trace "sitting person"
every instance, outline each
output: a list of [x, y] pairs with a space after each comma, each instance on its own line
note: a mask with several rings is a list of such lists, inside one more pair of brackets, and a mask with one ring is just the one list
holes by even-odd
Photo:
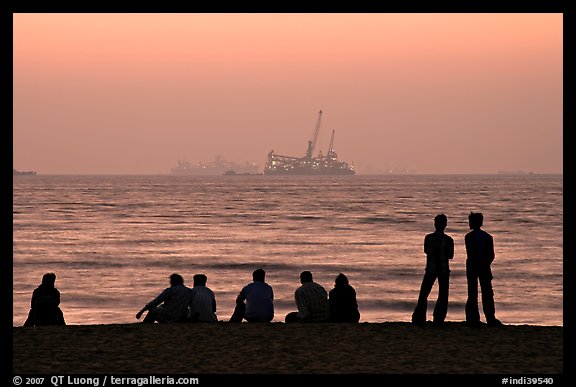
[[325, 289], [319, 284], [313, 281], [313, 274], [309, 271], [303, 271], [300, 275], [300, 281], [302, 285], [295, 291], [295, 300], [298, 308], [298, 312], [290, 312], [285, 318], [285, 323], [300, 322], [325, 322], [329, 320], [329, 308], [328, 295]]
[[178, 274], [172, 274], [170, 277], [170, 286], [163, 291], [154, 299], [147, 304], [135, 315], [138, 320], [142, 315], [145, 310], [149, 311], [143, 321], [145, 323], [153, 323], [157, 321], [158, 323], [185, 322], [188, 318], [188, 314], [191, 297], [191, 289], [184, 285], [183, 277]]
[[240, 292], [236, 299], [236, 307], [232, 316], [229, 322], [241, 322], [244, 318], [249, 322], [271, 322], [274, 316], [274, 299], [273, 290], [271, 286], [265, 282], [265, 271], [262, 269], [256, 269], [253, 273], [253, 282], [245, 286]]
[[357, 302], [355, 289], [349, 284], [349, 281], [345, 274], [340, 273], [335, 280], [335, 286], [329, 293], [330, 322], [352, 322], [356, 323], [360, 320], [360, 315]]
[[24, 324], [25, 326], [65, 325], [63, 313], [59, 306], [60, 302], [60, 292], [55, 286], [56, 275], [53, 273], [47, 273], [43, 275], [42, 282], [33, 292], [31, 300], [31, 308], [27, 319]]
[[189, 322], [217, 322], [216, 309], [216, 302], [214, 292], [206, 286], [207, 276], [203, 274], [196, 274], [193, 278], [193, 287], [191, 291], [190, 317]]

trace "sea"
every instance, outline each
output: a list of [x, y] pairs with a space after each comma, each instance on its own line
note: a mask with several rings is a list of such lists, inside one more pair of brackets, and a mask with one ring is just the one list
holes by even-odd
[[[252, 271], [262, 267], [275, 294], [275, 322], [283, 322], [286, 313], [297, 310], [294, 297], [301, 271], [310, 270], [316, 281], [330, 291], [339, 272], [345, 274], [356, 291], [362, 322], [409, 322], [417, 300], [425, 266], [423, 243], [426, 234], [434, 231], [434, 216], [443, 212], [448, 218], [447, 234], [455, 240], [455, 255], [451, 263], [450, 291], [447, 321], [464, 321], [467, 292], [464, 242], [470, 211], [484, 214], [484, 229], [494, 237], [496, 259], [492, 264], [496, 316], [505, 324], [563, 326], [563, 174], [432, 175], [392, 174], [386, 175], [326, 176], [276, 176], [256, 175], [210, 176], [139, 175], [42, 175], [13, 177], [13, 326], [23, 326], [29, 310], [32, 291], [40, 284], [43, 273], [54, 272], [67, 325], [137, 323], [136, 313], [168, 286], [171, 273], [180, 273], [191, 287], [193, 274], [204, 273], [208, 278], [207, 286], [215, 292], [219, 321], [228, 321], [233, 311], [236, 297], [241, 288], [252, 281]], [[429, 297], [427, 318], [431, 320], [438, 289], [436, 282]]]

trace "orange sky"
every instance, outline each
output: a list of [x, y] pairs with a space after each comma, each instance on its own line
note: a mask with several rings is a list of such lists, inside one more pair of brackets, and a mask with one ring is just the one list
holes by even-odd
[[342, 14], [338, 13], [320, 14], [14, 14], [14, 121], [13, 132], [14, 168], [46, 174], [133, 174], [168, 173], [178, 160], [209, 161], [218, 155], [233, 161], [254, 161], [263, 167], [268, 151], [303, 157], [320, 109], [324, 112], [317, 146], [325, 153], [333, 128], [336, 132], [334, 147], [341, 161], [353, 162], [358, 173], [375, 173], [409, 168], [418, 173], [494, 173], [501, 170], [521, 170], [539, 173], [561, 173], [563, 131], [562, 14]]

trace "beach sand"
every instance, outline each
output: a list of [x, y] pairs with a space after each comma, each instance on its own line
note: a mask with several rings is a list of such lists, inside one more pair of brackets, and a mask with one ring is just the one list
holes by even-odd
[[13, 374], [47, 373], [52, 374], [305, 374], [313, 373], [335, 374], [561, 374], [563, 370], [563, 327], [551, 326], [508, 325], [503, 327], [468, 327], [459, 322], [451, 322], [439, 327], [431, 325], [416, 326], [403, 322], [345, 324], [288, 324], [280, 323], [260, 324], [219, 322], [214, 324], [151, 324], [79, 325], [40, 327], [13, 327]]

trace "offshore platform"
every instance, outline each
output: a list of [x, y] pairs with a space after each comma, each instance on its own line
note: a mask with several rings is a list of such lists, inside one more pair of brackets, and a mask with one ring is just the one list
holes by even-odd
[[338, 161], [336, 153], [333, 148], [334, 138], [334, 131], [333, 129], [330, 142], [326, 156], [320, 151], [317, 157], [313, 157], [313, 153], [315, 149], [321, 123], [322, 110], [320, 110], [312, 138], [308, 143], [307, 151], [305, 156], [301, 157], [284, 156], [275, 154], [273, 150], [269, 152], [266, 164], [264, 170], [264, 175], [355, 175], [354, 167], [343, 161]]

